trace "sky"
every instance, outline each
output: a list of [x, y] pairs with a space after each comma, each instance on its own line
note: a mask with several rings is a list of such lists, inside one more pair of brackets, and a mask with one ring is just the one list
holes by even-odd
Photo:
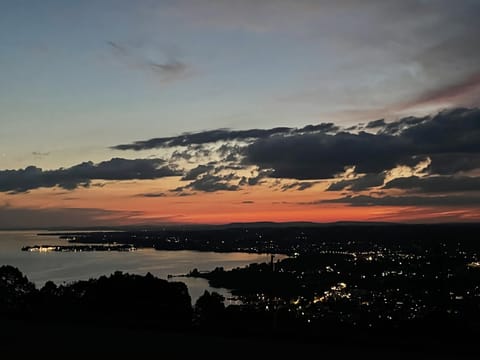
[[480, 21], [480, 1], [389, 0], [341, 1], [311, 0], [140, 0], [136, 1], [118, 0], [0, 0], [0, 228], [20, 228], [221, 223], [263, 221], [317, 221], [461, 222], [480, 220]]

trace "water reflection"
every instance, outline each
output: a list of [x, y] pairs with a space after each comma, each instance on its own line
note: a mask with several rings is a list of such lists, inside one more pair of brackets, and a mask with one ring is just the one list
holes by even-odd
[[[174, 275], [185, 274], [194, 268], [202, 271], [211, 270], [218, 266], [230, 269], [256, 262], [264, 262], [269, 261], [269, 256], [265, 254], [231, 253], [198, 252], [190, 251], [157, 251], [153, 249], [142, 249], [132, 252], [21, 252], [22, 247], [40, 244], [59, 245], [66, 245], [65, 240], [61, 240], [56, 237], [36, 237], [37, 231], [0, 231], [0, 265], [8, 264], [17, 267], [33, 282], [40, 288], [46, 281], [51, 280], [57, 284], [107, 275], [117, 270], [130, 273], [143, 275], [149, 272], [158, 277], [166, 279], [168, 275]], [[181, 277], [169, 279], [173, 281], [183, 281], [188, 287], [193, 303], [205, 290], [216, 291], [228, 298], [232, 295], [225, 289], [210, 288], [206, 279]]]

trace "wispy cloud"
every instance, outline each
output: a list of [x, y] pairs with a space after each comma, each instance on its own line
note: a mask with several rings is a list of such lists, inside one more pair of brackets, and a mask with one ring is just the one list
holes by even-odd
[[302, 204], [310, 205], [336, 203], [347, 204], [353, 206], [421, 206], [425, 207], [432, 206], [461, 206], [472, 206], [476, 207], [480, 206], [480, 196], [462, 195], [449, 195], [427, 196], [390, 196], [376, 197], [365, 195], [360, 195], [356, 196], [348, 196], [340, 198], [327, 200], [322, 200]]
[[164, 83], [171, 82], [187, 78], [193, 74], [193, 68], [175, 57], [167, 56], [165, 62], [155, 61], [149, 58], [139, 49], [134, 49], [109, 40], [107, 44], [115, 55], [122, 61], [133, 68], [137, 68], [150, 71], [150, 72], [159, 76], [160, 81]]
[[426, 91], [414, 100], [403, 104], [399, 106], [407, 109], [412, 108], [438, 104], [442, 106], [450, 103], [461, 104], [469, 101], [469, 97], [475, 95], [477, 100], [480, 95], [480, 73], [475, 73], [446, 86], [427, 91]]
[[155, 192], [151, 193], [146, 193], [134, 195], [137, 197], [155, 198], [166, 197], [167, 195], [165, 193], [161, 192]]
[[0, 228], [5, 229], [37, 228], [52, 227], [69, 227], [102, 226], [121, 225], [138, 222], [136, 218], [142, 216], [144, 212], [138, 211], [118, 211], [94, 208], [36, 208], [14, 207], [8, 205], [0, 206]]
[[32, 152], [33, 157], [34, 156], [41, 157], [45, 157], [51, 154], [49, 153], [51, 152], [39, 152], [36, 151]]

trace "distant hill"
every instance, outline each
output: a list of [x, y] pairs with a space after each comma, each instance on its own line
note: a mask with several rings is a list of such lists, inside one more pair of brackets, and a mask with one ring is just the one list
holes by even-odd
[[470, 222], [458, 223], [407, 223], [356, 221], [342, 221], [325, 223], [317, 222], [300, 221], [294, 222], [274, 222], [263, 221], [259, 222], [237, 222], [225, 224], [164, 224], [162, 225], [148, 224], [125, 226], [79, 227], [52, 227], [37, 229], [39, 228], [8, 228], [0, 229], [5, 231], [12, 230], [39, 230], [59, 232], [60, 231], [66, 231], [70, 232], [75, 231], [151, 231], [174, 230], [190, 231], [199, 230], [216, 230], [242, 228], [299, 228], [303, 227], [307, 228], [327, 227], [352, 226], [356, 227], [361, 226], [449, 226], [453, 225], [458, 226], [467, 226], [478, 225], [479, 223]]

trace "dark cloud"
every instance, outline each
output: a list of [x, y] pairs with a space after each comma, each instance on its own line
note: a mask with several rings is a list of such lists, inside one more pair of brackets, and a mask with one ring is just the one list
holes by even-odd
[[246, 200], [241, 202], [243, 203], [241, 204], [254, 204], [255, 202], [251, 200]]
[[67, 168], [62, 168], [54, 170], [44, 170], [34, 166], [30, 166], [24, 169], [14, 170], [0, 170], [0, 191], [5, 192], [9, 191], [18, 193], [44, 187], [60, 187], [68, 190], [72, 190], [80, 186], [89, 186], [92, 180], [122, 180], [145, 179], [154, 179], [182, 174], [165, 165], [165, 161], [161, 159], [134, 159], [134, 160], [118, 158], [113, 159], [95, 164], [92, 162], [86, 162]]
[[359, 178], [355, 179], [343, 180], [336, 182], [332, 183], [325, 191], [339, 191], [343, 190], [347, 188], [352, 191], [361, 191], [366, 190], [370, 188], [379, 186], [383, 185], [385, 178], [385, 173], [378, 174], [367, 174]]
[[259, 170], [256, 176], [247, 177], [243, 175], [239, 182], [239, 186], [249, 185], [250, 186], [254, 186], [260, 184], [264, 182], [262, 180], [270, 176], [272, 172], [273, 171], [267, 170]]
[[188, 146], [194, 144], [204, 144], [213, 143], [221, 141], [246, 140], [255, 139], [263, 139], [271, 137], [274, 135], [283, 135], [303, 133], [332, 132], [339, 128], [329, 122], [324, 124], [310, 125], [300, 129], [284, 127], [280, 127], [269, 129], [232, 130], [226, 129], [221, 129], [211, 130], [194, 133], [186, 133], [178, 136], [157, 138], [143, 141], [139, 141], [132, 143], [113, 146], [112, 148], [118, 150], [133, 150], [137, 151], [158, 148], [165, 148], [181, 146]]
[[310, 188], [319, 182], [292, 182], [294, 183], [285, 184], [281, 187], [282, 191], [285, 191], [295, 189], [299, 191], [302, 191]]
[[256, 129], [239, 131], [235, 131], [224, 129], [212, 130], [195, 133], [189, 133], [178, 136], [160, 138], [156, 138], [144, 141], [138, 141], [131, 144], [126, 144], [114, 146], [113, 148], [119, 150], [137, 150], [135, 151], [157, 148], [164, 148], [180, 146], [187, 146], [193, 144], [203, 144], [212, 143], [220, 141], [243, 140], [248, 139], [262, 138], [270, 136], [274, 134], [287, 132], [288, 128], [276, 128], [271, 130]]
[[394, 135], [399, 135], [403, 131], [409, 128], [420, 124], [425, 121], [429, 120], [429, 117], [407, 117], [393, 122], [387, 123], [380, 131], [381, 134]]
[[480, 153], [443, 153], [441, 154], [436, 154], [430, 155], [431, 162], [426, 170], [430, 173], [435, 174], [445, 175], [468, 171], [480, 168]]
[[[261, 171], [255, 176], [248, 178], [243, 175], [240, 179], [234, 171], [225, 175], [225, 170], [242, 170], [243, 166], [229, 165], [221, 165], [217, 166], [217, 162], [210, 162], [206, 164], [201, 164], [196, 167], [189, 170], [186, 173], [181, 179], [183, 181], [190, 181], [190, 183], [172, 190], [173, 191], [178, 193], [188, 189], [206, 192], [225, 191], [231, 191], [238, 190], [240, 186], [249, 185], [255, 185], [261, 182], [262, 179], [268, 176], [269, 172], [267, 171]], [[239, 180], [237, 184], [232, 184], [231, 181]]]
[[354, 131], [362, 128], [364, 126], [358, 125], [353, 125], [355, 126], [351, 126], [344, 129], [346, 131]]
[[302, 128], [298, 129], [294, 129], [293, 128], [292, 133], [304, 133], [321, 132], [326, 133], [330, 132], [334, 133], [339, 131], [340, 129], [339, 127], [332, 123], [320, 123], [322, 124], [312, 125], [308, 125]]
[[215, 167], [214, 172], [216, 173], [220, 172], [224, 170], [235, 170], [233, 171], [244, 170], [246, 166], [233, 164], [231, 165], [223, 165]]
[[354, 180], [342, 180], [330, 184], [326, 191], [339, 191], [343, 190], [351, 185]]
[[321, 134], [311, 134], [272, 138], [259, 140], [251, 145], [246, 150], [247, 157], [246, 162], [265, 168], [274, 170], [273, 177], [280, 178], [292, 178], [304, 180], [309, 179], [320, 179], [331, 178], [344, 171], [346, 167], [355, 166], [358, 173], [377, 173], [394, 167], [401, 159], [409, 154], [411, 144], [403, 138], [386, 135], [381, 136], [365, 133], [354, 134], [343, 132], [335, 135]]
[[380, 120], [376, 120], [368, 122], [365, 128], [370, 129], [375, 128], [384, 127], [386, 124], [384, 119], [378, 119]]
[[333, 135], [322, 133], [271, 137], [257, 140], [246, 148], [246, 163], [256, 165], [263, 169], [274, 169], [272, 176], [277, 178], [314, 179], [331, 178], [345, 170], [345, 168], [354, 166], [357, 173], [379, 173], [423, 157], [432, 157], [432, 169], [436, 155], [447, 154], [457, 154], [461, 157], [480, 154], [480, 109], [454, 109], [441, 112], [432, 117], [426, 118], [409, 117], [387, 125], [383, 130], [376, 134], [361, 132], [357, 134], [342, 132]]
[[171, 161], [175, 162], [184, 160], [190, 163], [196, 163], [200, 160], [211, 157], [214, 149], [206, 144], [192, 144], [183, 148], [174, 150], [170, 158]]
[[196, 179], [201, 175], [209, 172], [213, 170], [214, 169], [214, 165], [204, 165], [202, 164], [188, 171], [182, 178], [182, 180], [187, 181], [195, 180]]
[[162, 192], [158, 193], [159, 192], [155, 193], [147, 193], [135, 195], [139, 197], [156, 198], [160, 197], [164, 197], [168, 196], [164, 193]]
[[413, 126], [403, 131], [400, 136], [408, 139], [414, 143], [418, 148], [426, 153], [451, 153], [455, 152], [472, 153], [480, 153], [480, 109], [466, 109], [460, 108], [441, 112], [428, 121], [425, 121], [416, 126]]
[[422, 193], [442, 193], [453, 192], [480, 191], [480, 177], [468, 177], [464, 176], [460, 177], [448, 176], [436, 176], [422, 177], [413, 176], [409, 177], [396, 178], [385, 184], [384, 189], [402, 189]]
[[[197, 166], [181, 174], [184, 181], [191, 181], [188, 185], [179, 187], [176, 192], [181, 192], [186, 189], [209, 192], [218, 191], [232, 191], [244, 186], [252, 186], [263, 183], [266, 178], [306, 180], [317, 180], [334, 178], [352, 168], [356, 173], [364, 175], [355, 179], [341, 180], [331, 183], [326, 191], [361, 191], [384, 185], [385, 173], [399, 165], [413, 167], [430, 159], [429, 164], [423, 171], [425, 175], [464, 175], [469, 171], [480, 169], [480, 109], [458, 108], [444, 111], [430, 117], [407, 117], [388, 123], [381, 119], [372, 121], [361, 127], [378, 129], [377, 134], [361, 131], [357, 133], [345, 131], [338, 132], [338, 128], [331, 123], [325, 123], [297, 128], [254, 129], [237, 131], [221, 129], [154, 139], [114, 147], [123, 150], [129, 149], [138, 150], [156, 148], [183, 147], [169, 160], [173, 164], [177, 161], [186, 159]], [[236, 184], [222, 172], [228, 169], [235, 171], [257, 166], [258, 174], [250, 176], [242, 176]], [[311, 187], [314, 182], [299, 181], [288, 184], [276, 184], [283, 190], [295, 189], [300, 191]], [[221, 159], [204, 163], [200, 161], [205, 158], [212, 159], [214, 155]], [[217, 147], [211, 145], [219, 141], [226, 142]], [[235, 142], [238, 140], [244, 141], [243, 145]]]
[[230, 181], [237, 179], [239, 178], [233, 173], [226, 175], [213, 175], [207, 173], [186, 185], [172, 190], [173, 192], [177, 192], [181, 193], [188, 189], [205, 192], [228, 191], [235, 191], [239, 189], [238, 185], [231, 184]]
[[193, 154], [187, 151], [183, 151], [175, 150], [172, 154], [170, 160], [176, 162], [174, 161], [179, 161], [183, 160], [190, 161], [194, 156]]
[[231, 163], [239, 163], [241, 158], [243, 157], [244, 153], [245, 146], [241, 146], [237, 144], [231, 145], [233, 144], [222, 144], [216, 151], [219, 156], [223, 159], [223, 161]]
[[457, 195], [425, 196], [395, 196], [375, 197], [364, 195], [360, 195], [356, 196], [348, 196], [336, 199], [326, 200], [322, 200], [315, 202], [307, 203], [311, 205], [317, 204], [338, 203], [347, 204], [353, 206], [447, 206], [473, 206], [475, 207], [480, 206], [480, 196]]

